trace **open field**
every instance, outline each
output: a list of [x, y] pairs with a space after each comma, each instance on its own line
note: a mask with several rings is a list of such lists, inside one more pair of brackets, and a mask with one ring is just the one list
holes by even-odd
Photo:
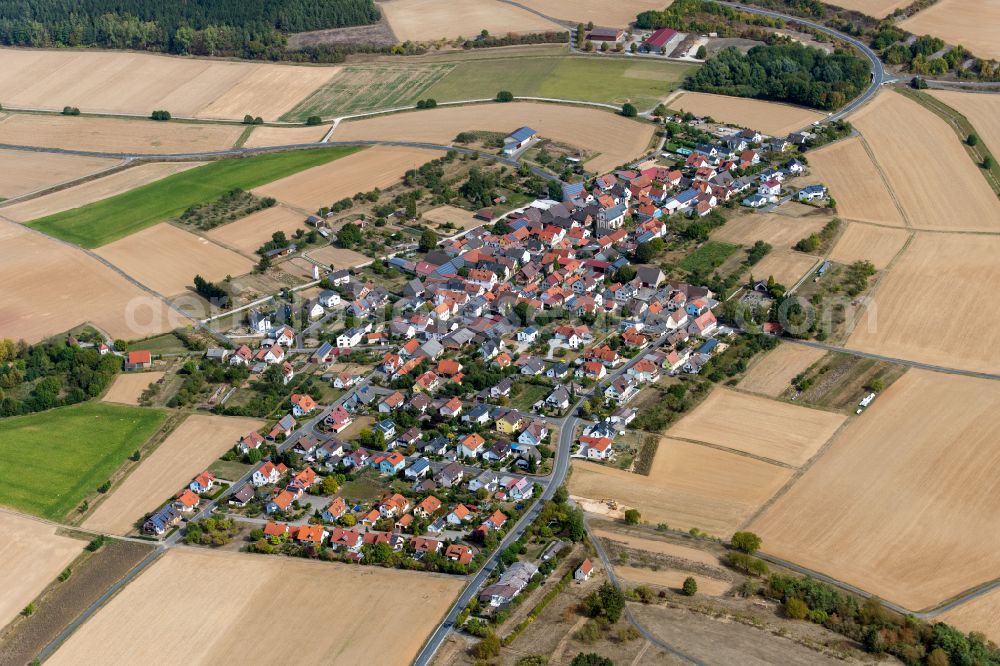
[[172, 296], [193, 288], [193, 277], [198, 274], [210, 281], [220, 280], [229, 275], [241, 275], [252, 270], [255, 263], [246, 258], [194, 234], [163, 222], [101, 247], [97, 253], [146, 286], [163, 295]]
[[791, 470], [733, 453], [665, 437], [661, 441], [649, 476], [643, 476], [588, 462], [574, 461], [569, 487], [571, 495], [599, 500], [613, 498], [626, 507], [639, 508], [645, 521], [652, 523], [665, 522], [673, 528], [686, 530], [695, 527], [715, 536], [729, 536], [789, 479]]
[[835, 262], [846, 264], [859, 260], [870, 260], [878, 270], [885, 268], [899, 252], [906, 242], [910, 232], [900, 229], [894, 229], [857, 223], [847, 223], [845, 230], [830, 253], [829, 259]]
[[966, 633], [973, 632], [980, 632], [986, 635], [987, 639], [994, 642], [1000, 642], [1000, 590], [995, 589], [978, 598], [974, 599], [940, 615], [935, 620], [947, 623]]
[[838, 215], [844, 218], [902, 227], [906, 224], [882, 178], [864, 147], [859, 137], [852, 137], [808, 153], [810, 178], [826, 185], [836, 202]]
[[385, 15], [393, 32], [399, 41], [430, 42], [441, 38], [454, 39], [459, 37], [474, 38], [484, 29], [495, 35], [504, 35], [509, 32], [522, 33], [561, 31], [565, 29], [523, 9], [495, 0], [456, 0], [444, 4], [436, 0], [388, 0], [378, 4]]
[[76, 117], [57, 115], [13, 114], [0, 121], [0, 143], [111, 153], [157, 154], [185, 153], [226, 149], [232, 147], [243, 131], [242, 125], [204, 124], [153, 121], [146, 119], [127, 119], [96, 117]]
[[290, 238], [297, 229], [306, 229], [305, 218], [301, 213], [292, 210], [283, 205], [279, 204], [251, 214], [239, 220], [216, 227], [204, 233], [207, 237], [232, 248], [246, 255], [253, 256], [256, 250], [271, 239], [272, 234], [279, 231], [283, 232]]
[[[852, 123], [862, 132], [873, 151], [893, 190], [914, 227], [943, 230], [980, 230], [997, 231], [1000, 226], [1000, 202], [948, 124], [932, 112], [900, 94], [884, 91], [851, 118]], [[948, 173], [948, 197], [941, 196], [941, 176]]]
[[337, 269], [350, 268], [372, 262], [372, 258], [353, 250], [328, 245], [317, 250], [309, 251], [309, 256], [316, 261], [333, 266]]
[[183, 488], [198, 474], [205, 470], [216, 459], [236, 444], [240, 437], [260, 428], [265, 422], [256, 419], [201, 415], [191, 415], [178, 427], [130, 474], [111, 493], [84, 522], [83, 526], [89, 529], [114, 534], [124, 534], [132, 530], [135, 522], [147, 513], [155, 510]]
[[6, 207], [0, 209], [0, 215], [19, 222], [25, 222], [81, 206], [125, 192], [168, 176], [198, 166], [196, 162], [165, 162], [144, 164], [130, 168], [34, 199]]
[[759, 239], [771, 244], [776, 250], [789, 250], [800, 240], [814, 233], [818, 233], [830, 218], [825, 216], [810, 216], [803, 218], [795, 218], [779, 214], [765, 214], [751, 213], [736, 216], [712, 233], [712, 239], [751, 247]]
[[[880, 283], [865, 314], [857, 324], [846, 346], [852, 348], [897, 357], [971, 370], [1000, 372], [1000, 311], [988, 305], [993, 297], [993, 286], [1000, 278], [1000, 268], [995, 259], [1000, 249], [1000, 238], [993, 236], [918, 233], [899, 260]], [[954, 294], [946, 311], [942, 311], [941, 284], [947, 284], [949, 293]]]
[[465, 230], [472, 229], [483, 224], [483, 221], [475, 218], [472, 212], [463, 209], [448, 205], [443, 205], [427, 211], [423, 213], [421, 219], [426, 222], [431, 222], [440, 225], [448, 223], [461, 230]]
[[577, 0], [569, 4], [561, 0], [523, 0], [520, 4], [558, 19], [584, 23], [593, 21], [594, 25], [625, 28], [629, 23], [634, 21], [639, 13], [649, 10], [662, 10], [672, 3], [668, 0], [625, 0], [614, 3], [607, 3], [600, 0]]
[[314, 143], [320, 142], [329, 130], [329, 126], [306, 126], [302, 127], [286, 126], [271, 127], [263, 126], [254, 127], [252, 132], [244, 144], [246, 148]]
[[689, 112], [699, 116], [710, 116], [716, 121], [755, 129], [769, 135], [782, 136], [805, 127], [815, 121], [824, 119], [824, 114], [809, 109], [779, 103], [760, 100], [694, 92], [685, 92], [670, 102], [669, 107], [674, 110]]
[[[0, 150], [0, 173], [5, 174], [0, 184], [0, 197], [7, 199], [23, 195], [89, 175], [112, 167], [118, 164], [118, 160], [102, 158], [38, 153], [13, 150]], [[0, 214], [6, 215], [6, 210], [0, 207]]]
[[787, 342], [780, 345], [751, 366], [749, 371], [738, 384], [738, 388], [775, 397], [790, 387], [792, 379], [815, 363], [825, 355], [826, 351], [806, 346]]
[[594, 529], [593, 533], [603, 539], [622, 543], [630, 548], [682, 559], [714, 567], [719, 567], [720, 563], [718, 558], [708, 551], [696, 548], [691, 548], [664, 541], [643, 538], [610, 530]]
[[834, 577], [915, 610], [932, 606], [962, 591], [995, 577], [1000, 558], [993, 535], [1000, 524], [1000, 483], [993, 472], [1000, 460], [1000, 450], [992, 443], [1000, 421], [1000, 383], [912, 369], [886, 390], [834, 443], [827, 453], [781, 498], [750, 527], [763, 537], [765, 551]]
[[159, 428], [165, 417], [161, 411], [99, 403], [84, 403], [30, 415], [9, 418], [0, 422], [0, 453], [7, 464], [19, 471], [0, 487], [0, 503], [53, 520], [60, 520], [86, 496], [107, 480], [115, 470]]
[[[389, 665], [411, 662], [429, 633], [441, 619], [464, 582], [459, 578], [404, 571], [206, 550], [172, 549], [114, 598], [64, 643], [50, 660], [53, 665], [91, 663], [98, 660], [168, 664], [208, 664], [223, 661], [260, 663], [278, 661], [288, 657], [289, 645], [287, 641], [247, 640], [247, 636], [263, 636], [272, 631], [275, 609], [308, 640], [299, 641], [295, 648], [296, 661], [303, 663], [363, 663], [370, 660], [373, 641], [384, 635], [386, 626], [404, 626], [408, 629], [378, 643], [378, 661]], [[160, 621], [167, 616], [184, 640], [163, 642]], [[310, 590], [309, 603], [302, 603], [302, 589]]]
[[774, 277], [775, 281], [788, 287], [792, 286], [797, 282], [818, 263], [818, 257], [788, 249], [774, 249], [747, 271], [756, 278], [765, 279], [770, 276]]
[[717, 387], [696, 409], [679, 421], [667, 431], [668, 436], [699, 441], [798, 466], [806, 462], [836, 431], [844, 421], [844, 416], [805, 408]]
[[[362, 191], [369, 191], [377, 187], [383, 189], [398, 182], [407, 170], [416, 168], [442, 155], [439, 151], [424, 149], [384, 146], [375, 146], [357, 153], [274, 181], [253, 190], [259, 196], [268, 196], [313, 214], [317, 209]], [[391, 116], [396, 119], [403, 116]]]
[[0, 585], [5, 592], [0, 598], [0, 627], [5, 626], [80, 554], [85, 543], [80, 540], [58, 535], [54, 526], [5, 511], [0, 511], [0, 532], [5, 536], [0, 542], [0, 559], [5, 565], [0, 571]]
[[121, 51], [14, 49], [0, 49], [0, 93], [5, 105], [37, 109], [60, 110], [66, 105], [75, 106], [86, 112], [97, 112], [148, 115], [153, 109], [166, 109], [176, 116], [240, 119], [247, 113], [273, 120], [337, 72], [338, 67], [313, 67], [162, 56]]
[[165, 373], [161, 372], [141, 372], [123, 373], [118, 375], [110, 388], [102, 398], [103, 402], [117, 403], [137, 406], [141, 395], [149, 385], [162, 379]]
[[716, 596], [723, 594], [732, 587], [731, 583], [713, 578], [684, 571], [664, 569], [656, 570], [638, 567], [624, 566], [617, 566], [614, 570], [618, 577], [633, 585], [650, 584], [675, 590], [680, 590], [686, 578], [693, 577], [697, 583], [697, 591], [699, 595]]
[[909, 5], [908, 0], [835, 0], [829, 4], [842, 8], [857, 11], [876, 18], [884, 18], [897, 9]]
[[0, 243], [4, 256], [0, 264], [0, 281], [5, 287], [0, 293], [0, 336], [32, 342], [66, 331], [85, 322], [91, 322], [115, 338], [130, 339], [151, 336], [171, 329], [187, 320], [180, 317], [171, 318], [163, 303], [130, 283], [105, 265], [82, 252], [11, 222], [0, 221]]
[[601, 154], [585, 163], [588, 169], [599, 172], [613, 168], [643, 154], [653, 134], [653, 126], [636, 122], [616, 114], [589, 108], [539, 103], [515, 102], [503, 104], [490, 104], [443, 108], [384, 116], [341, 124], [332, 136], [337, 140], [375, 139], [400, 140], [450, 144], [458, 133], [468, 130], [487, 130], [508, 133], [526, 125], [536, 130], [540, 136]]
[[996, 38], [996, 26], [1000, 25], [1000, 5], [994, 2], [985, 2], [974, 0], [943, 0], [917, 13], [899, 24], [901, 28], [919, 35], [928, 34], [939, 37], [949, 44], [960, 44], [966, 47], [976, 56], [989, 59], [1000, 59], [1000, 46]]
[[946, 90], [928, 90], [926, 92], [965, 116], [975, 128], [981, 139], [995, 156], [1000, 154], [1000, 95]]
[[233, 188], [250, 189], [297, 172], [349, 155], [359, 149], [352, 147], [330, 147], [320, 149], [268, 154], [245, 158], [222, 160], [180, 173], [103, 200], [36, 220], [30, 226], [53, 236], [90, 248], [101, 246], [140, 230], [177, 216], [191, 206], [215, 200]]

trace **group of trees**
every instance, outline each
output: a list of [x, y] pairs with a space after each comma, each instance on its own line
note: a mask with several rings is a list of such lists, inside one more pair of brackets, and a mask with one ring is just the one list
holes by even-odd
[[201, 275], [196, 275], [193, 279], [195, 290], [198, 294], [211, 303], [223, 308], [229, 307], [230, 303], [229, 295], [227, 291], [216, 284], [205, 279]]
[[851, 53], [839, 52], [828, 54], [821, 50], [794, 43], [769, 46], [755, 46], [745, 55], [735, 48], [725, 48], [685, 80], [684, 88], [705, 92], [780, 101], [824, 109], [836, 109], [861, 93], [869, 83], [869, 68], [867, 62]]

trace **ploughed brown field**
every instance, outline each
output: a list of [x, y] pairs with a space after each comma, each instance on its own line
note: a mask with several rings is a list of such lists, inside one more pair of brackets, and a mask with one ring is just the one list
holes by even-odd
[[997, 382], [911, 369], [876, 399], [874, 403], [842, 432], [823, 456], [749, 528], [762, 536], [765, 551], [851, 584], [913, 610], [926, 609], [997, 576], [1000, 556], [994, 536], [1000, 528], [1000, 480], [995, 472], [1000, 460], [995, 434], [1000, 426], [1000, 386]]
[[132, 405], [138, 405], [142, 393], [147, 389], [149, 385], [158, 381], [163, 378], [165, 372], [133, 372], [119, 374], [115, 379], [112, 385], [102, 398], [102, 402], [111, 402]]
[[[0, 150], [0, 173], [4, 174], [0, 182], [0, 197], [9, 199], [75, 180], [113, 167], [120, 163], [116, 159], [40, 153], [12, 150]], [[0, 216], [17, 219], [7, 214], [13, 206], [0, 207]], [[20, 137], [15, 143], [21, 143], [26, 137]], [[4, 122], [0, 116], [0, 127]]]
[[100, 503], [82, 525], [88, 529], [114, 534], [125, 534], [132, 531], [135, 522], [147, 513], [155, 510], [185, 488], [194, 477], [206, 470], [211, 463], [236, 444], [240, 437], [263, 426], [264, 422], [256, 419], [201, 415], [191, 415], [175, 430], [147, 457]]
[[777, 136], [784, 136], [791, 132], [807, 127], [813, 122], [825, 118], [823, 114], [801, 107], [778, 103], [753, 99], [694, 92], [684, 92], [670, 102], [669, 106], [672, 110], [689, 112], [699, 116], [711, 116], [715, 121], [754, 129], [766, 134]]
[[1000, 237], [965, 234], [918, 233], [869, 298], [867, 309], [856, 325], [847, 343], [847, 347], [894, 357], [975, 371], [1000, 372], [1000, 310], [990, 304], [995, 302], [994, 287], [1000, 280], [1000, 266], [996, 259], [1000, 250]]
[[997, 38], [997, 26], [1000, 26], [1000, 3], [978, 0], [942, 0], [899, 23], [900, 27], [917, 35], [929, 34], [940, 38], [949, 44], [960, 44], [966, 47], [976, 56], [988, 59], [1000, 59], [1000, 43]]
[[387, 0], [378, 3], [398, 41], [430, 42], [440, 39], [475, 38], [484, 29], [495, 35], [505, 35], [509, 32], [520, 33], [532, 33], [564, 30], [564, 28], [528, 11], [497, 0], [453, 0], [445, 4], [438, 0]]
[[[174, 547], [136, 578], [77, 630], [48, 660], [53, 666], [101, 662], [176, 665], [231, 663], [273, 663], [288, 660], [292, 654], [296, 663], [365, 663], [404, 664], [412, 661], [430, 632], [437, 626], [465, 581], [455, 577], [373, 567], [344, 565], [277, 556], [267, 556]], [[276, 616], [288, 628], [294, 628], [298, 638], [274, 639]], [[174, 639], [164, 640], [164, 624], [168, 619]]]
[[600, 172], [641, 156], [646, 151], [653, 134], [653, 126], [642, 124], [613, 113], [591, 108], [542, 103], [514, 102], [448, 107], [395, 114], [341, 123], [332, 135], [337, 140], [378, 139], [451, 144], [457, 134], [464, 131], [483, 130], [509, 133], [523, 126], [532, 127], [542, 137], [601, 154], [586, 162], [587, 169]]
[[755, 363], [739, 383], [738, 388], [772, 397], [776, 397], [791, 386], [791, 381], [825, 355], [825, 350], [787, 342], [780, 345]]
[[4, 538], [0, 540], [0, 559], [3, 563], [0, 573], [0, 588], [4, 589], [0, 597], [0, 627], [4, 626], [13, 619], [80, 554], [86, 542], [56, 534], [56, 526], [4, 510], [0, 510], [0, 532]]
[[178, 117], [241, 119], [246, 113], [274, 121], [311, 92], [322, 85], [339, 71], [339, 67], [297, 66], [166, 56], [118, 51], [17, 49], [0, 48], [0, 96], [6, 106], [59, 111], [65, 106], [75, 106], [85, 113], [90, 112], [148, 115], [154, 110], [163, 109]]
[[919, 229], [1000, 231], [1000, 202], [950, 126], [938, 116], [902, 95], [889, 90], [884, 90], [850, 119], [872, 148], [877, 161], [913, 227]]
[[846, 265], [859, 260], [871, 261], [877, 269], [884, 269], [903, 248], [911, 232], [905, 230], [869, 225], [861, 223], [847, 223], [846, 228], [829, 255], [829, 259]]
[[848, 219], [901, 227], [905, 226], [905, 222], [886, 184], [866, 150], [861, 138], [853, 137], [809, 152], [809, 166], [811, 179], [826, 185], [835, 201], [838, 216]]
[[271, 239], [272, 234], [278, 231], [284, 232], [290, 239], [297, 229], [308, 229], [304, 215], [278, 203], [278, 205], [253, 213], [239, 220], [211, 229], [205, 234], [208, 238], [248, 256], [255, 257], [254, 252]]

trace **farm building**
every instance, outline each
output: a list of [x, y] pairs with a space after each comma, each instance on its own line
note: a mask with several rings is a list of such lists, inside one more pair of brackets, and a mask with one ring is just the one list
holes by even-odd
[[596, 41], [616, 43], [622, 41], [625, 35], [623, 30], [615, 28], [594, 28], [588, 33], [587, 38], [592, 41]]
[[124, 370], [128, 371], [145, 369], [149, 369], [152, 365], [151, 355], [149, 351], [145, 350], [129, 351], [125, 359]]
[[682, 35], [675, 30], [668, 28], [662, 28], [654, 31], [642, 44], [643, 50], [651, 52], [666, 52], [668, 45], [671, 45]]
[[537, 132], [529, 127], [521, 127], [506, 137], [504, 141], [503, 153], [509, 156], [514, 154], [527, 146], [533, 141], [537, 139]]

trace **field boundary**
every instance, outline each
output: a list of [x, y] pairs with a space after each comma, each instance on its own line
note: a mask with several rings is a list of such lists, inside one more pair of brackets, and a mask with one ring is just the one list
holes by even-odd
[[883, 168], [877, 158], [874, 151], [863, 135], [858, 131], [859, 142], [871, 161], [894, 205], [900, 214], [906, 228], [913, 228], [912, 222], [906, 212], [890, 184]]
[[[756, 460], [763, 463], [792, 470], [800, 469], [793, 465], [774, 459], [727, 447], [723, 445], [715, 444], [685, 437], [665, 434], [666, 437], [694, 445], [718, 450], [724, 452]], [[747, 391], [740, 391], [746, 394], [756, 397], [764, 397], [770, 400], [770, 396], [763, 396]], [[733, 387], [726, 387], [732, 390]]]

